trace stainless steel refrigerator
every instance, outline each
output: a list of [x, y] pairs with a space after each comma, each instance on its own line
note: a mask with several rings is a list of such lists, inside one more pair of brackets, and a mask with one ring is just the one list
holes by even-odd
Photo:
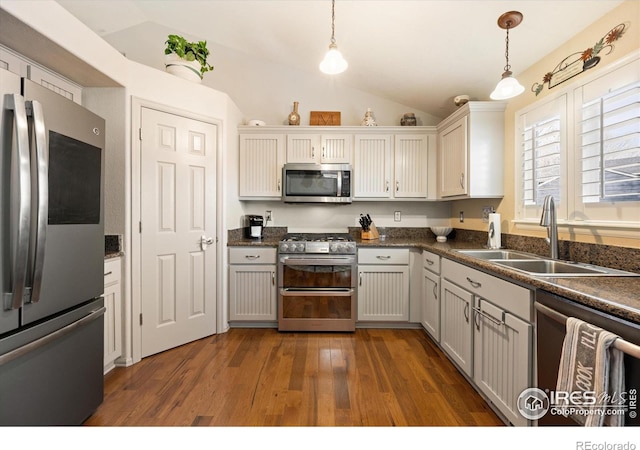
[[103, 293], [104, 241], [103, 174], [105, 123], [103, 119], [62, 96], [0, 68], [0, 287], [0, 425], [79, 425], [93, 413], [103, 400]]

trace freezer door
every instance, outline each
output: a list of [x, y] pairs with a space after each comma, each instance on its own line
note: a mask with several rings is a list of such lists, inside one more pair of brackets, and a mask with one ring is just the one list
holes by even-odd
[[16, 246], [15, 238], [12, 234], [10, 223], [11, 197], [10, 195], [12, 156], [17, 154], [17, 137], [15, 111], [16, 98], [23, 98], [19, 95], [21, 91], [19, 76], [0, 68], [0, 206], [0, 334], [16, 329], [19, 325], [19, 306], [14, 303], [14, 289], [11, 273], [15, 268], [15, 257]]

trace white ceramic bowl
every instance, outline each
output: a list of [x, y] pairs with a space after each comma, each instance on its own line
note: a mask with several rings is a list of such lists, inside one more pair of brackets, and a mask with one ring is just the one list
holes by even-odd
[[447, 235], [450, 234], [453, 229], [452, 227], [430, 227], [431, 231], [436, 235], [436, 240], [439, 242], [446, 242], [447, 238]]

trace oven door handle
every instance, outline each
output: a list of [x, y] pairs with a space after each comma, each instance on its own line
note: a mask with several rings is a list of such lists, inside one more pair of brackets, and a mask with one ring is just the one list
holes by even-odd
[[342, 296], [346, 297], [351, 296], [355, 293], [353, 288], [281, 288], [279, 293], [283, 296], [303, 296], [307, 297], [332, 296]]
[[351, 257], [318, 258], [303, 258], [281, 257], [280, 260], [281, 263], [286, 265], [297, 266], [306, 265], [310, 266], [325, 265], [348, 265], [355, 264], [355, 258]]

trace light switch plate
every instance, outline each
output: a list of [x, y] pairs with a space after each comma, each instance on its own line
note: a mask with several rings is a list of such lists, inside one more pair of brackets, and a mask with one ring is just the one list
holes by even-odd
[[401, 220], [401, 211], [395, 211], [394, 214], [394, 221], [396, 222], [400, 222]]

